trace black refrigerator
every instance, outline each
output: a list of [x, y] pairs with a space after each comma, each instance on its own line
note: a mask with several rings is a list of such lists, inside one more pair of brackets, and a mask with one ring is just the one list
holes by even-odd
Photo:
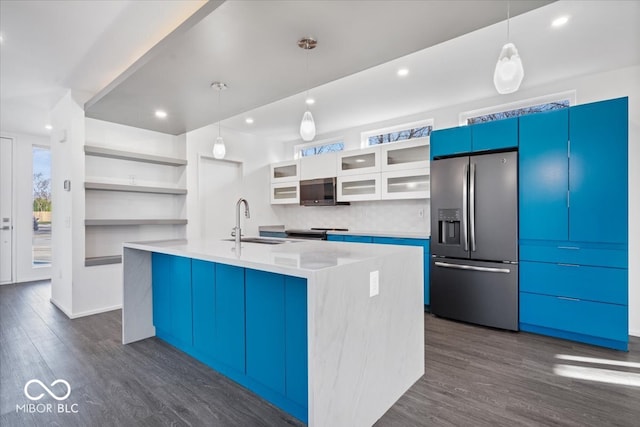
[[431, 312], [438, 316], [508, 330], [518, 330], [518, 241], [517, 152], [513, 151], [437, 159], [431, 162], [431, 279], [430, 288]]

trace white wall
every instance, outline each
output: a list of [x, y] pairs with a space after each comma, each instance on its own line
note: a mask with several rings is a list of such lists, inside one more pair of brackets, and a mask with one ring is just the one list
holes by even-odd
[[34, 135], [15, 133], [2, 133], [3, 137], [14, 139], [13, 162], [13, 174], [14, 210], [14, 249], [13, 254], [15, 258], [14, 267], [14, 282], [18, 283], [51, 278], [51, 267], [35, 266], [32, 263], [32, 232], [33, 174], [33, 162], [32, 151], [34, 146], [49, 147], [50, 143], [48, 138]]
[[[468, 102], [436, 110], [395, 119], [316, 136], [318, 140], [340, 136], [344, 137], [346, 149], [358, 148], [360, 144], [360, 133], [366, 131], [398, 124], [433, 118], [435, 130], [458, 126], [460, 113], [464, 112], [572, 90], [576, 91], [577, 104], [582, 104], [625, 96], [629, 96], [629, 298], [629, 330], [631, 335], [640, 336], [640, 261], [640, 222], [632, 220], [640, 217], [640, 178], [640, 65], [601, 73], [581, 76], [519, 91], [509, 95], [497, 95], [488, 99], [472, 100]], [[312, 226], [314, 221], [323, 221], [326, 225], [337, 226], [344, 224], [366, 224], [362, 227], [374, 227], [385, 223], [387, 203], [372, 203], [359, 209], [356, 204], [344, 211], [337, 207], [324, 211], [317, 210], [318, 214], [305, 212], [303, 207], [286, 207], [278, 211], [279, 217], [300, 226]], [[409, 227], [415, 227], [416, 218], [411, 214], [412, 206], [400, 204], [397, 208], [399, 217], [410, 216], [402, 221]], [[284, 157], [276, 160], [286, 160], [292, 158], [294, 145], [301, 141], [291, 141], [283, 144]], [[362, 218], [362, 212], [366, 208], [367, 218]], [[309, 222], [305, 223], [304, 218], [309, 218]]]

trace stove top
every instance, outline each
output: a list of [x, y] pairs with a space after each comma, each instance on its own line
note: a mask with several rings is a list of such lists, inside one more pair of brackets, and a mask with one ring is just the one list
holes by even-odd
[[349, 230], [346, 228], [325, 228], [313, 227], [309, 230], [329, 231], [343, 231], [345, 232]]

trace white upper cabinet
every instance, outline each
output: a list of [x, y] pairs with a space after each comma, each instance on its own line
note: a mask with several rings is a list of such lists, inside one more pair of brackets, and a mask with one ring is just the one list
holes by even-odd
[[355, 201], [378, 200], [381, 198], [380, 187], [381, 173], [376, 173], [337, 177], [337, 200], [340, 202]]
[[287, 161], [271, 164], [270, 171], [270, 179], [272, 184], [283, 182], [287, 182], [298, 181], [300, 177], [300, 164], [298, 160], [290, 160]]
[[336, 164], [337, 160], [336, 151], [327, 153], [310, 156], [305, 156], [300, 159], [300, 179], [303, 180], [336, 177], [337, 173]]
[[384, 200], [397, 199], [413, 199], [430, 198], [430, 168], [419, 168], [421, 169], [401, 170], [386, 172], [382, 172], [381, 197]]
[[380, 172], [380, 146], [376, 146], [364, 149], [341, 152], [337, 154], [337, 176], [346, 176]]
[[290, 182], [282, 182], [271, 184], [271, 193], [270, 198], [271, 204], [299, 204], [299, 181], [294, 181]]
[[424, 168], [429, 167], [430, 149], [428, 138], [420, 138], [405, 142], [401, 142], [381, 145], [381, 171], [391, 171], [413, 169]]

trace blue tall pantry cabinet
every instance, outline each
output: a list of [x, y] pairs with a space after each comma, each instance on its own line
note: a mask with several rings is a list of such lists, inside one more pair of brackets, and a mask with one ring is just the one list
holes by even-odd
[[622, 98], [572, 107], [568, 109], [519, 117], [519, 134], [520, 316], [520, 330], [527, 331], [623, 350], [628, 347], [628, 99]]

